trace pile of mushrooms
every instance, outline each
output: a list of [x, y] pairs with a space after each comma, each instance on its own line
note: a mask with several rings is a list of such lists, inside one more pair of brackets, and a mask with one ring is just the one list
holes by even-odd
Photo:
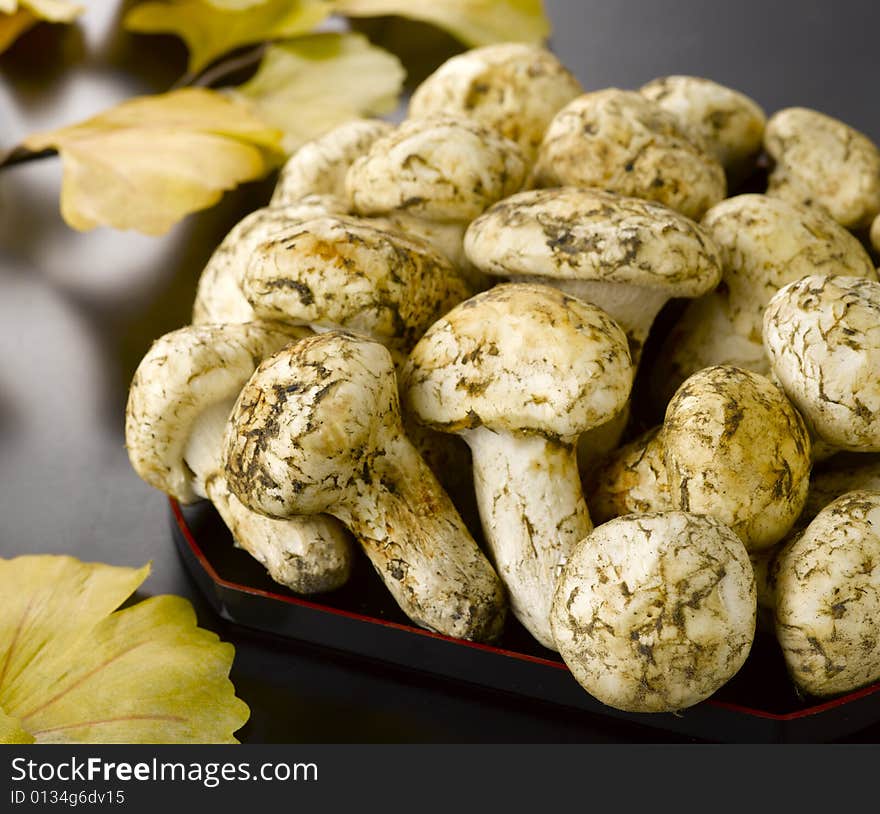
[[607, 705], [638, 712], [680, 711], [712, 695], [736, 674], [749, 655], [757, 629], [776, 636], [796, 688], [807, 697], [840, 694], [880, 679], [880, 288], [874, 263], [880, 250], [880, 151], [863, 133], [816, 111], [790, 107], [769, 118], [744, 94], [695, 76], [661, 77], [636, 90], [585, 90], [550, 52], [535, 46], [508, 43], [470, 50], [446, 62], [415, 91], [404, 122], [352, 121], [303, 146], [283, 168], [270, 203], [236, 225], [210, 259], [198, 283], [191, 324], [156, 340], [133, 377], [125, 433], [133, 467], [144, 480], [184, 503], [210, 499], [238, 545], [262, 563], [273, 580], [302, 595], [332, 591], [349, 579], [353, 558], [366, 555], [400, 608], [416, 625], [452, 637], [492, 643], [518, 623], [543, 647], [558, 652], [586, 691]]

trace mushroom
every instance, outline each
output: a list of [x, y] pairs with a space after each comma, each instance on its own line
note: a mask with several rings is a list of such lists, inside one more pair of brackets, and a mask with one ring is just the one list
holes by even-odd
[[345, 198], [345, 177], [352, 163], [368, 151], [374, 141], [392, 131], [393, 127], [390, 123], [375, 119], [357, 119], [342, 124], [319, 137], [303, 145], [287, 162], [281, 170], [270, 204], [273, 207], [295, 204], [310, 195], [328, 195], [340, 198]]
[[[348, 199], [354, 211], [361, 215], [389, 217], [400, 228], [430, 240], [432, 231], [440, 229], [442, 240], [437, 245], [450, 259], [461, 253], [452, 250], [469, 222], [496, 201], [520, 189], [525, 175], [525, 160], [516, 144], [498, 135], [474, 120], [444, 116], [433, 116], [406, 121], [390, 134], [375, 141], [368, 154], [355, 161], [348, 173], [346, 183]], [[472, 275], [471, 284], [476, 288], [484, 287], [484, 280], [478, 275]], [[462, 267], [462, 272], [471, 273], [470, 268]]]
[[771, 300], [764, 314], [764, 341], [773, 372], [788, 396], [800, 411], [815, 437], [831, 449], [880, 453], [880, 290], [880, 282], [856, 277], [812, 275], [783, 287]]
[[326, 195], [309, 197], [291, 204], [261, 208], [249, 214], [231, 230], [211, 256], [199, 279], [193, 309], [193, 324], [245, 323], [254, 320], [254, 312], [242, 291], [242, 279], [251, 255], [261, 243], [276, 233], [308, 219], [332, 213], [345, 213], [347, 206], [344, 201]]
[[761, 149], [766, 117], [761, 107], [752, 99], [737, 91], [707, 79], [693, 76], [674, 75], [655, 79], [640, 88], [640, 93], [674, 115], [693, 142], [702, 145], [725, 169], [735, 179], [745, 176]]
[[131, 385], [126, 414], [126, 445], [133, 468], [143, 480], [185, 504], [209, 498], [232, 533], [236, 544], [264, 565], [273, 579], [298, 593], [308, 594], [331, 590], [343, 584], [350, 573], [352, 548], [346, 531], [330, 517], [297, 518], [281, 521], [266, 518], [245, 507], [229, 491], [221, 457], [224, 430], [235, 399], [261, 359], [294, 340], [312, 333], [302, 329], [282, 329], [254, 324], [192, 325], [172, 332], [155, 341], [139, 365]]
[[842, 496], [823, 509], [802, 533], [779, 554], [774, 574], [776, 583], [776, 631], [791, 678], [802, 691], [817, 696], [828, 696], [850, 691], [880, 679], [880, 638], [877, 631], [877, 620], [880, 616], [880, 491], [855, 491]]
[[465, 250], [470, 261], [485, 274], [523, 281], [549, 284], [603, 309], [626, 331], [636, 365], [656, 314], [671, 297], [697, 297], [716, 287], [721, 277], [720, 256], [712, 240], [698, 225], [665, 205], [600, 190], [563, 187], [522, 192], [499, 202], [470, 224], [465, 237]]
[[802, 528], [809, 524], [825, 507], [844, 494], [854, 491], [864, 490], [880, 492], [880, 456], [862, 453], [854, 454], [841, 453], [830, 460], [821, 470], [813, 472], [805, 506], [798, 519], [797, 525]]
[[353, 532], [402, 610], [417, 624], [448, 636], [484, 641], [493, 640], [501, 634], [505, 613], [504, 591], [498, 577], [470, 535], [451, 502], [401, 429], [396, 376], [390, 352], [379, 343], [333, 330], [288, 346], [262, 363], [242, 391], [235, 406], [225, 439], [225, 459], [231, 491], [248, 507], [274, 517], [328, 513], [338, 518]]
[[784, 109], [773, 115], [767, 124], [764, 141], [766, 151], [776, 162], [769, 178], [767, 194], [805, 205], [816, 205], [825, 210], [838, 222], [847, 228], [858, 229], [870, 226], [872, 219], [880, 213], [880, 150], [866, 135], [834, 118], [810, 109], [794, 107]]
[[611, 457], [599, 474], [589, 503], [597, 509], [597, 517], [607, 517], [609, 511], [638, 509], [656, 511], [668, 507], [713, 516], [732, 528], [742, 539], [749, 551], [770, 547], [782, 539], [793, 526], [805, 503], [811, 465], [809, 436], [803, 420], [778, 387], [761, 375], [731, 366], [718, 366], [701, 370], [684, 382], [668, 405], [662, 429], [637, 440]]
[[705, 211], [726, 196], [725, 172], [716, 160], [690, 141], [675, 115], [638, 93], [611, 88], [579, 96], [558, 112], [546, 131], [533, 174], [533, 185], [542, 187], [573, 186], [596, 187], [665, 204], [691, 218], [699, 219]]
[[257, 245], [252, 252], [241, 284], [244, 294], [258, 318], [307, 325], [315, 329], [345, 329], [371, 337], [405, 355], [434, 320], [473, 293], [463, 278], [444, 257], [420, 240], [354, 217], [326, 216], [300, 222]]
[[527, 160], [534, 161], [545, 131], [556, 112], [573, 99], [583, 93], [582, 86], [551, 52], [538, 46], [522, 43], [500, 43], [473, 49], [449, 59], [416, 88], [410, 101], [408, 114], [412, 119], [444, 113], [475, 119], [491, 130], [518, 144]]
[[859, 241], [845, 229], [820, 210], [759, 194], [745, 194], [725, 200], [707, 211], [701, 225], [721, 251], [723, 284], [718, 290], [689, 304], [679, 321], [667, 337], [652, 371], [652, 386], [655, 401], [664, 405], [682, 381], [697, 370], [719, 364], [731, 364], [767, 375], [770, 367], [761, 341], [764, 308], [779, 288], [804, 276], [818, 273], [852, 275], [875, 279], [876, 275], [872, 261]]
[[880, 213], [873, 221], [870, 231], [870, 241], [875, 251], [880, 255]]
[[675, 712], [708, 698], [737, 673], [749, 654], [756, 626], [756, 585], [752, 567], [742, 541], [728, 528], [714, 518], [677, 511], [628, 515], [599, 526], [574, 549], [560, 577], [551, 612], [552, 629], [559, 651], [577, 681], [593, 696], [613, 708], [634, 712]]
[[407, 405], [419, 420], [436, 430], [461, 434], [472, 450], [477, 502], [486, 539], [498, 572], [508, 589], [513, 614], [543, 646], [554, 648], [549, 626], [549, 610], [559, 564], [592, 527], [581, 489], [574, 446], [579, 434], [608, 420], [620, 410], [631, 390], [633, 371], [624, 333], [602, 310], [544, 285], [506, 284], [495, 287], [455, 307], [428, 330], [410, 354], [401, 385]]

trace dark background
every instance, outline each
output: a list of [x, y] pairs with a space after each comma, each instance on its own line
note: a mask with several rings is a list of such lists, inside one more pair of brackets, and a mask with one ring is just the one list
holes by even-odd
[[[0, 171], [0, 556], [42, 552], [65, 553], [126, 566], [154, 562], [146, 593], [174, 592], [194, 599], [202, 622], [236, 644], [238, 653], [232, 676], [241, 697], [251, 705], [252, 718], [240, 737], [251, 742], [440, 741], [605, 741], [677, 740], [674, 736], [397, 672], [292, 644], [285, 646], [223, 624], [202, 605], [171, 544], [166, 498], [141, 482], [130, 468], [123, 444], [124, 404], [131, 375], [152, 339], [188, 322], [197, 276], [218, 241], [243, 214], [267, 202], [272, 183], [252, 184], [227, 196], [218, 207], [189, 218], [161, 239], [101, 229], [82, 235], [67, 228], [57, 212], [61, 165], [54, 159]], [[555, 51], [588, 88], [635, 87], [656, 76], [672, 73], [701, 74], [746, 92], [771, 112], [783, 106], [804, 105], [838, 116], [880, 142], [880, 106], [878, 100], [880, 4], [865, 2], [735, 2], [628, 0], [548, 0]], [[0, 149], [10, 147], [30, 132], [80, 120], [132, 94], [166, 91], [185, 69], [185, 50], [173, 38], [133, 37], [118, 30], [124, 2], [92, 0], [78, 27], [39, 26], [0, 58]], [[429, 48], [405, 25], [381, 23], [369, 26], [372, 35], [406, 55], [418, 53], [422, 72], [450, 46], [441, 36]], [[880, 742], [880, 726], [855, 737]]]

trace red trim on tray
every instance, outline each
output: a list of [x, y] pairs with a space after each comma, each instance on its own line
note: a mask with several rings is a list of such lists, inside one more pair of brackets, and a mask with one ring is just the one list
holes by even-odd
[[[231, 582], [220, 577], [205, 556], [191, 532], [178, 502], [169, 496], [169, 501], [178, 527], [198, 561], [214, 582], [227, 588], [360, 621], [397, 629], [421, 636], [447, 641], [456, 645], [468, 647], [554, 668], [560, 670], [569, 671], [564, 663], [479, 643], [458, 639], [411, 626], [334, 608], [292, 596], [284, 595]], [[880, 682], [833, 699], [795, 712], [781, 714], [768, 712], [737, 704], [710, 698], [703, 702], [708, 705], [761, 718], [783, 722], [813, 716], [850, 703], [880, 691]]]

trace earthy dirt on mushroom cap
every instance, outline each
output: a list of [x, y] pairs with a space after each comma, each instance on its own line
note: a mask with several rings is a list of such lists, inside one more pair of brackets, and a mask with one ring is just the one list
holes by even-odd
[[265, 207], [252, 212], [233, 227], [214, 252], [199, 278], [193, 309], [193, 324], [253, 321], [254, 313], [240, 288], [251, 255], [258, 246], [274, 234], [309, 219], [332, 214], [345, 214], [348, 205], [342, 200], [328, 195], [313, 195], [289, 205]]
[[359, 473], [371, 471], [376, 425], [394, 421], [398, 414], [398, 397], [391, 356], [385, 347], [339, 331], [310, 337], [265, 360], [242, 390], [232, 414], [225, 442], [225, 458], [230, 488], [246, 505], [275, 517], [325, 512]]
[[594, 189], [563, 187], [522, 192], [497, 203], [470, 225], [465, 237], [465, 250], [471, 262], [486, 273], [508, 277], [524, 275], [561, 279], [586, 279], [625, 283], [666, 290], [670, 296], [694, 297], [711, 290], [720, 280], [720, 256], [711, 238], [695, 223], [674, 210], [660, 204]]
[[632, 384], [633, 371], [625, 334], [604, 311], [547, 286], [505, 283], [460, 304], [432, 326], [413, 349], [404, 374], [402, 391], [411, 410], [430, 426], [452, 432], [481, 425], [498, 430], [529, 430], [552, 436], [571, 437], [610, 419], [624, 405]]
[[880, 294], [880, 283], [860, 278], [812, 275], [785, 286], [772, 299], [764, 316], [764, 340], [774, 373], [819, 440], [839, 449], [872, 452], [880, 451]]
[[259, 317], [351, 330], [408, 349], [435, 319], [469, 296], [472, 291], [449, 261], [422, 240], [354, 218], [327, 217], [310, 220], [277, 235], [255, 248], [241, 288]]
[[777, 635], [792, 679], [806, 692], [821, 696], [831, 695], [855, 689], [880, 678], [880, 643], [876, 623], [880, 615], [880, 492], [858, 491], [844, 495], [825, 508], [812, 522], [800, 537], [781, 552], [775, 566]]
[[224, 324], [218, 325], [188, 326], [165, 335], [153, 343], [139, 365], [130, 388], [126, 414], [126, 445], [133, 468], [144, 481], [183, 502], [192, 502], [199, 499], [193, 488], [193, 474], [183, 461], [183, 453], [190, 429], [204, 409], [219, 402], [235, 398], [261, 360], [293, 340], [311, 334], [305, 329], [281, 329], [252, 324]]
[[426, 218], [443, 221], [472, 220], [494, 202], [519, 190], [523, 184], [526, 168], [525, 159], [515, 143], [496, 134], [474, 120], [444, 116], [407, 120], [390, 134], [375, 141], [368, 154], [356, 160], [349, 171], [346, 180], [347, 196], [356, 212], [366, 215], [377, 215], [401, 209]]
[[727, 199], [706, 212], [702, 225], [720, 249], [723, 263], [723, 277], [727, 288], [728, 312], [734, 330], [757, 343], [761, 342], [763, 312], [771, 297], [783, 286], [811, 274], [847, 275], [876, 279], [876, 273], [871, 259], [857, 238], [820, 210], [759, 194], [746, 194]]
[[880, 149], [862, 133], [834, 118], [807, 108], [788, 108], [775, 113], [769, 121], [765, 133], [765, 149], [777, 163], [769, 179], [768, 194], [805, 204], [823, 206], [836, 221], [849, 228], [866, 228], [880, 211]]
[[734, 530], [750, 550], [767, 547], [782, 539], [800, 514], [807, 495], [811, 463], [809, 435], [803, 420], [778, 387], [761, 375], [731, 366], [717, 366], [695, 373], [679, 388], [667, 408], [662, 434], [669, 489], [675, 508], [712, 515]]
[[704, 78], [689, 76], [675, 75], [655, 79], [643, 86], [639, 92], [677, 117], [685, 131], [695, 143], [701, 145], [724, 166], [729, 168], [741, 163], [760, 150], [766, 121], [765, 113], [755, 101], [737, 91]]
[[424, 81], [414, 92], [409, 105], [409, 116], [415, 119], [444, 112], [474, 118], [501, 135], [517, 143], [529, 160], [534, 160], [546, 129], [556, 112], [574, 98], [582, 94], [583, 89], [577, 79], [546, 49], [522, 43], [503, 43], [473, 49], [448, 60]]
[[756, 594], [753, 570], [743, 544], [732, 531], [714, 519], [679, 511], [623, 516], [596, 528], [575, 550], [564, 569], [556, 589], [551, 618], [554, 636], [565, 661], [583, 687], [602, 702], [623, 710], [642, 712], [676, 711], [709, 697], [738, 671], [749, 653], [755, 630]]
[[376, 140], [392, 131], [393, 127], [390, 123], [376, 119], [348, 121], [316, 139], [305, 144], [290, 158], [282, 169], [271, 200], [271, 207], [293, 203], [308, 195], [323, 193], [345, 198], [345, 177], [354, 160], [366, 153]]
[[616, 89], [607, 89], [578, 97], [557, 114], [545, 134], [534, 173], [535, 185], [547, 187], [566, 185], [604, 188], [626, 195], [657, 201], [698, 220], [706, 210], [725, 196], [726, 186], [724, 171], [720, 164], [688, 139], [675, 116], [638, 93]]

